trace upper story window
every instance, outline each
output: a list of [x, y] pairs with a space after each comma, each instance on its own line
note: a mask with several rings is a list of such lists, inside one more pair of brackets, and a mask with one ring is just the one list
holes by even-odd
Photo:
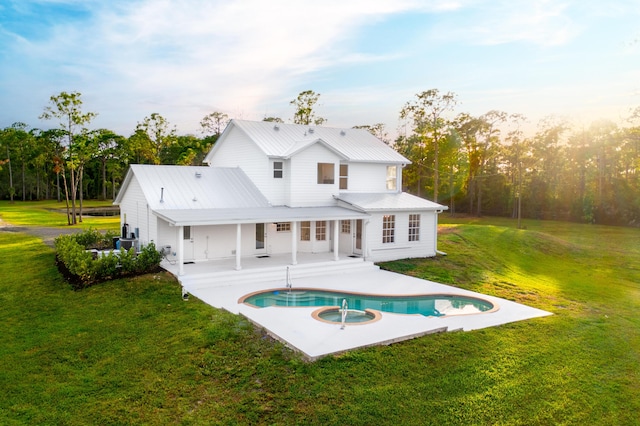
[[409, 214], [409, 218], [408, 241], [419, 241], [420, 233], [420, 214]]
[[274, 162], [273, 165], [273, 177], [276, 178], [283, 178], [283, 162]]
[[276, 223], [276, 231], [279, 232], [287, 232], [291, 231], [291, 223], [289, 222], [286, 222], [282, 223]]
[[397, 190], [397, 166], [387, 166], [387, 171], [386, 184], [387, 190]]
[[339, 189], [344, 189], [344, 190], [348, 189], [348, 165], [346, 164], [341, 164], [340, 167], [340, 172]]
[[317, 163], [317, 184], [334, 184], [335, 177], [334, 168], [334, 163]]
[[382, 243], [391, 243], [395, 242], [395, 215], [384, 215], [383, 218], [383, 222]]

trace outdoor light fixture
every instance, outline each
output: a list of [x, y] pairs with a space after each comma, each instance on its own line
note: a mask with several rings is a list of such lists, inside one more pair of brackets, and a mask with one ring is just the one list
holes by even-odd
[[188, 293], [184, 287], [182, 287], [182, 300], [184, 301], [188, 301], [189, 297]]

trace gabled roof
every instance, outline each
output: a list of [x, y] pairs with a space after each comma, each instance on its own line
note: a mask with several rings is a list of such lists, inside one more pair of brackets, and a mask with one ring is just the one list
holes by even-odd
[[333, 220], [367, 218], [368, 214], [349, 208], [334, 206], [289, 208], [284, 206], [272, 207], [267, 200], [241, 169], [236, 168], [154, 165], [131, 165], [114, 204], [121, 204], [124, 194], [134, 178], [138, 181], [149, 207], [155, 214], [173, 225], [183, 226], [192, 225], [214, 225], [238, 223], [281, 222], [295, 220]]
[[210, 162], [218, 148], [222, 145], [234, 129], [244, 132], [258, 147], [267, 156], [273, 158], [288, 158], [295, 153], [315, 142], [320, 141], [349, 162], [360, 162], [410, 164], [410, 161], [367, 131], [360, 129], [344, 129], [321, 126], [314, 126], [256, 121], [234, 120], [228, 125], [212, 149], [205, 158], [205, 162]]
[[119, 204], [134, 176], [139, 183], [149, 206], [152, 210], [186, 210], [252, 208], [258, 208], [269, 207], [269, 202], [242, 170], [238, 168], [156, 165], [141, 165], [135, 164], [130, 166], [122, 186], [114, 203]]
[[403, 192], [401, 193], [342, 193], [337, 197], [338, 201], [366, 212], [385, 211], [436, 211], [447, 210], [449, 207]]

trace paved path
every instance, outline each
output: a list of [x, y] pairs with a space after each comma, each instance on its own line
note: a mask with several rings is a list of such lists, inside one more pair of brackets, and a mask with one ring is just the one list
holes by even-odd
[[15, 226], [3, 221], [0, 218], [0, 232], [6, 232], [25, 233], [36, 236], [42, 239], [47, 246], [53, 247], [55, 238], [62, 234], [72, 234], [82, 232], [82, 229], [78, 228], [62, 227], [33, 227]]

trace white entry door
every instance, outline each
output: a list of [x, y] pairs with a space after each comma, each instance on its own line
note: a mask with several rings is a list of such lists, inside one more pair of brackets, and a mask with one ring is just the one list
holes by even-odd
[[194, 244], [193, 231], [191, 226], [184, 226], [184, 246], [183, 244], [184, 250], [184, 262], [191, 262], [195, 260], [194, 253]]

